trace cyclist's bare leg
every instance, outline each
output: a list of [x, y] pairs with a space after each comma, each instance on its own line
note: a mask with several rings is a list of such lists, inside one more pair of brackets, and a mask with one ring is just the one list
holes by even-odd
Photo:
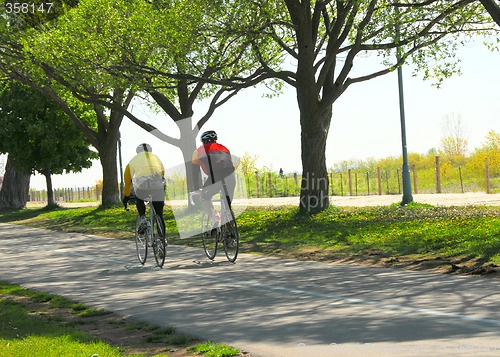
[[214, 217], [211, 218], [215, 218], [214, 215], [215, 215], [214, 208], [213, 204], [211, 200], [203, 200], [202, 203], [202, 207], [205, 213]]

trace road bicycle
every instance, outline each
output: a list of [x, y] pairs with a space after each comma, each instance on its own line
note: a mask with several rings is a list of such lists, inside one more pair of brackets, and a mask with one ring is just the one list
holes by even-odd
[[[167, 243], [165, 237], [165, 233], [161, 218], [156, 212], [153, 205], [151, 196], [149, 196], [145, 203], [148, 208], [149, 206], [149, 219], [146, 211], [146, 228], [141, 227], [141, 219], [139, 215], [137, 215], [135, 228], [136, 244], [136, 251], [139, 262], [144, 265], [146, 261], [148, 252], [148, 247], [152, 248], [157, 266], [161, 268], [164, 264], [166, 253]], [[128, 212], [127, 204], [125, 204], [125, 208]]]
[[[201, 234], [204, 250], [206, 255], [210, 260], [214, 260], [217, 252], [219, 242], [223, 244], [226, 257], [230, 262], [234, 263], [237, 259], [239, 248], [239, 232], [234, 214], [231, 205], [226, 185], [222, 179], [222, 186], [224, 194], [221, 194], [220, 204], [221, 204], [220, 213], [213, 207], [211, 212], [203, 211], [201, 221]], [[190, 192], [190, 199], [192, 204], [195, 205], [195, 197], [201, 195], [202, 190]]]

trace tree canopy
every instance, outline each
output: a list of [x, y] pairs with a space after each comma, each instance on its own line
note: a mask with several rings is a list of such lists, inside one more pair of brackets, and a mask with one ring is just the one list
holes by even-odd
[[[55, 174], [61, 174], [67, 172], [79, 172], [83, 169], [91, 166], [91, 160], [97, 158], [96, 153], [90, 150], [88, 142], [81, 132], [74, 125], [65, 113], [48, 96], [13, 81], [0, 83], [0, 125], [3, 129], [0, 134], [0, 153], [9, 153], [9, 158], [17, 169], [27, 174], [40, 173], [46, 176], [48, 186], [50, 186], [50, 175]], [[51, 193], [51, 187], [48, 187], [48, 192]]]
[[[61, 11], [54, 18], [47, 16], [35, 26], [17, 26], [23, 18], [23, 14], [16, 14], [6, 17], [5, 25], [8, 31], [0, 33], [0, 69], [7, 77], [21, 82], [47, 95], [62, 108], [88, 140], [98, 151], [103, 171], [103, 184], [102, 201], [103, 205], [119, 203], [116, 154], [119, 129], [124, 116], [122, 112], [123, 108], [127, 108], [134, 95], [128, 88], [121, 87], [114, 80], [104, 86], [99, 80], [103, 76], [97, 69], [94, 74], [84, 70], [85, 66], [78, 64], [73, 68], [72, 77], [63, 77], [64, 69], [51, 66], [51, 59], [65, 56], [63, 51], [53, 53], [47, 62], [38, 50], [43, 49], [42, 43], [36, 43], [45, 34], [50, 32], [65, 18], [79, 7], [80, 1], [74, 9], [71, 0], [62, 0], [53, 4]], [[91, 104], [96, 120], [96, 125], [92, 126], [75, 110], [75, 100]], [[89, 94], [85, 99], [75, 89], [75, 84], [87, 89]], [[106, 97], [110, 104], [109, 109], [100, 104], [95, 98]], [[72, 52], [79, 49], [75, 47], [67, 51]], [[112, 78], [108, 76], [104, 80]]]
[[[141, 127], [161, 139], [180, 148], [185, 156], [186, 166], [190, 165], [192, 152], [195, 148], [195, 138], [198, 132], [218, 108], [244, 88], [252, 86], [270, 77], [260, 66], [263, 58], [270, 63], [276, 64], [282, 57], [280, 51], [270, 51], [263, 42], [271, 40], [255, 32], [253, 36], [243, 32], [243, 28], [260, 26], [254, 8], [243, 1], [240, 5], [230, 1], [213, 1], [205, 0], [169, 2], [157, 1], [150, 3], [139, 0], [130, 1], [86, 0], [59, 20], [49, 31], [37, 32], [23, 39], [23, 50], [37, 66], [29, 66], [30, 76], [40, 82], [47, 77], [70, 89], [77, 98], [120, 111]], [[116, 87], [125, 89], [130, 94], [146, 95], [178, 125], [181, 136], [169, 135], [160, 132], [143, 118], [138, 118], [129, 111], [126, 106], [113, 100], [113, 92]], [[194, 119], [194, 102], [208, 97], [211, 103], [207, 112]], [[196, 187], [196, 179], [192, 178], [188, 167], [188, 182]], [[261, 48], [255, 52], [257, 42]]]

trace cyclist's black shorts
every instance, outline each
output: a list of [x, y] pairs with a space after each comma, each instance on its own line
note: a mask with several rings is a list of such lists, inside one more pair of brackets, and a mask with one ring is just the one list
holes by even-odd
[[[220, 192], [223, 194], [223, 188], [222, 181], [217, 181], [214, 183], [212, 183], [212, 179], [209, 177], [206, 181], [203, 188], [202, 193], [202, 200], [207, 201], [211, 200], [213, 196]], [[235, 185], [236, 187], [236, 181], [234, 172], [223, 178], [226, 185], [227, 191], [229, 198], [229, 203], [231, 203], [233, 199], [234, 195]]]

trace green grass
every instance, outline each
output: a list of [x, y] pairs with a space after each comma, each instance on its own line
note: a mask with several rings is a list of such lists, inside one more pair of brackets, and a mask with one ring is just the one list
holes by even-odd
[[[345, 208], [332, 207], [325, 211], [311, 216], [300, 215], [296, 208], [280, 208], [264, 210], [250, 209], [238, 218], [245, 250], [280, 255], [308, 258], [320, 256], [324, 259], [344, 259], [352, 257], [369, 256], [376, 254], [382, 257], [396, 257], [411, 256], [415, 259], [427, 258], [431, 256], [439, 256], [447, 258], [462, 258], [479, 259], [486, 263], [500, 264], [500, 212], [499, 208], [475, 207], [433, 207], [429, 205], [412, 204], [408, 207], [401, 207], [397, 204], [383, 207]], [[308, 257], [308, 251], [313, 253]]]
[[103, 356], [122, 356], [119, 348], [108, 345], [100, 341], [93, 341], [81, 331], [70, 327], [62, 323], [47, 320], [32, 314], [21, 304], [8, 299], [0, 299], [0, 355], [5, 356], [53, 356], [57, 355], [86, 356], [91, 356], [97, 354]]
[[[77, 317], [94, 317], [109, 313], [103, 310], [90, 308], [83, 304], [54, 295], [30, 290], [10, 283], [0, 281], [0, 356], [48, 356], [98, 356], [144, 356], [126, 354], [127, 346], [119, 348], [89, 337], [87, 334], [75, 327], [84, 323], [85, 319], [75, 323], [67, 321], [64, 317], [52, 316], [45, 310], [41, 312], [30, 310], [21, 302], [14, 301], [13, 297], [26, 297], [35, 302], [43, 303], [51, 308], [66, 308], [72, 311]], [[142, 321], [126, 322], [121, 319], [106, 322], [116, 327], [123, 326], [124, 335], [129, 331], [139, 331], [143, 338], [144, 343], [159, 343], [165, 346], [193, 346], [188, 351], [195, 351], [207, 357], [222, 357], [235, 356], [239, 351], [227, 345], [208, 342], [192, 345], [198, 341], [192, 337], [177, 333], [175, 328], [152, 325]], [[142, 343], [135, 338], [129, 342], [136, 345]], [[165, 353], [157, 356], [169, 357]], [[186, 355], [193, 355], [187, 351]]]
[[[407, 207], [396, 205], [377, 207], [345, 208], [331, 207], [325, 211], [311, 216], [301, 215], [296, 207], [251, 207], [238, 217], [241, 236], [241, 251], [308, 259], [320, 258], [324, 260], [330, 260], [377, 255], [385, 258], [410, 256], [415, 259], [434, 257], [465, 259], [478, 259], [484, 264], [500, 264], [500, 208], [467, 206], [461, 207], [437, 207], [414, 203]], [[133, 209], [128, 212], [119, 207], [106, 209], [89, 207], [73, 209], [58, 208], [54, 210], [30, 209], [0, 214], [0, 222], [9, 222], [66, 231], [100, 234], [107, 236], [133, 239], [135, 213]], [[170, 243], [179, 244], [199, 245], [200, 238], [179, 240], [172, 210], [167, 209], [164, 214], [167, 226], [167, 237]]]
[[222, 344], [216, 344], [209, 341], [207, 342], [190, 347], [189, 350], [194, 351], [192, 352], [200, 353], [207, 357], [229, 357], [239, 355], [240, 351], [230, 346]]

